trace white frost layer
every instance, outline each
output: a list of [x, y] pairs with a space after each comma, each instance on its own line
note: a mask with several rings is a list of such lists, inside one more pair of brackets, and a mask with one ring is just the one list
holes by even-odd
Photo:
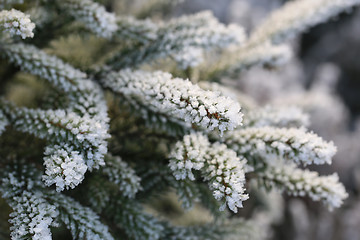
[[128, 100], [135, 105], [143, 109], [163, 115], [175, 121], [188, 126], [194, 124], [203, 129], [211, 131], [216, 128], [223, 132], [227, 130], [232, 130], [242, 124], [242, 115], [240, 105], [235, 101], [230, 98], [222, 96], [217, 93], [203, 90], [197, 85], [192, 84], [189, 80], [185, 80], [178, 78], [173, 78], [171, 74], [159, 71], [155, 72], [135, 71], [127, 69], [119, 72], [111, 72], [106, 74], [102, 79], [103, 85]]
[[23, 39], [28, 38], [32, 38], [34, 35], [33, 31], [35, 27], [35, 24], [31, 22], [29, 16], [20, 11], [13, 9], [9, 10], [4, 10], [0, 11], [0, 30], [4, 30], [6, 32], [10, 33], [11, 36], [17, 35], [22, 37]]

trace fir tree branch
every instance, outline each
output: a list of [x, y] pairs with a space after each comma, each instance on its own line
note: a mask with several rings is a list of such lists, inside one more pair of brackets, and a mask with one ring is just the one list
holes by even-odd
[[236, 213], [238, 208], [243, 208], [242, 202], [248, 199], [250, 197], [245, 192], [245, 166], [246, 160], [238, 158], [235, 152], [227, 148], [226, 145], [218, 143], [213, 143], [208, 152], [207, 160], [203, 172], [203, 176], [206, 181], [209, 181], [209, 186], [212, 191], [213, 189], [213, 196], [218, 200], [223, 202], [223, 206], [219, 206], [222, 211], [227, 205], [229, 209]]
[[339, 181], [339, 176], [335, 173], [328, 176], [319, 176], [318, 172], [310, 171], [306, 169], [298, 169], [295, 164], [285, 164], [281, 163], [273, 163], [267, 166], [266, 170], [258, 173], [259, 180], [264, 182], [265, 186], [272, 186], [284, 190], [289, 194], [295, 196], [308, 196], [315, 201], [322, 201], [331, 210], [339, 207], [343, 204], [343, 200], [347, 198], [348, 196], [343, 185]]
[[208, 12], [203, 12], [191, 16], [187, 16], [175, 19], [165, 24], [158, 29], [156, 39], [143, 47], [135, 46], [133, 48], [125, 49], [108, 61], [108, 64], [115, 70], [128, 67], [132, 67], [160, 58], [169, 56], [180, 61], [180, 65], [191, 66], [189, 65], [194, 65], [194, 61], [199, 62], [198, 57], [202, 58], [202, 54], [190, 57], [193, 61], [182, 62], [185, 58], [181, 57], [181, 55], [192, 54], [194, 48], [199, 49], [210, 50], [216, 48], [223, 48], [233, 44], [240, 44], [244, 39], [244, 34], [243, 29], [234, 25], [226, 27], [218, 23], [214, 17]]
[[108, 117], [106, 112], [107, 108], [102, 91], [96, 83], [86, 78], [86, 74], [65, 63], [54, 56], [49, 55], [34, 46], [22, 44], [5, 44], [3, 53], [10, 61], [19, 66], [22, 70], [45, 79], [52, 85], [60, 91], [65, 92], [71, 103], [69, 109], [85, 116], [96, 119], [98, 121], [102, 124], [104, 128], [107, 128]]
[[25, 191], [19, 197], [15, 197], [10, 201], [10, 205], [13, 209], [15, 211], [11, 213], [9, 222], [12, 224], [11, 231], [11, 239], [23, 239], [44, 240], [50, 240], [52, 239], [50, 230], [50, 226], [57, 226], [54, 220], [59, 214], [54, 205], [49, 204], [44, 198], [42, 194], [38, 192], [32, 193]]
[[210, 143], [205, 135], [200, 134], [195, 134], [185, 135], [181, 141], [176, 142], [176, 143], [169, 155], [169, 166], [173, 173], [174, 177], [178, 180], [183, 180], [188, 179], [194, 182], [195, 176], [192, 170], [200, 170], [205, 167], [206, 156], [208, 153], [210, 147]]
[[297, 0], [288, 2], [281, 8], [271, 13], [271, 14], [261, 25], [257, 27], [251, 35], [247, 45], [259, 45], [267, 41], [270, 41], [276, 44], [282, 43], [288, 39], [291, 38], [313, 26], [326, 21], [330, 18], [356, 5], [360, 4], [360, 0], [320, 0], [316, 1], [308, 0]]
[[97, 35], [101, 37], [107, 38], [111, 38], [113, 36], [114, 32], [118, 30], [118, 26], [116, 22], [116, 16], [113, 14], [106, 11], [104, 7], [98, 3], [91, 0], [61, 0], [57, 2], [62, 9], [68, 14], [75, 18], [77, 21], [82, 22], [89, 31], [93, 32]]
[[107, 177], [109, 181], [117, 185], [119, 189], [123, 196], [131, 198], [134, 198], [137, 192], [141, 190], [140, 181], [141, 180], [136, 174], [134, 170], [124, 161], [119, 157], [112, 156], [108, 154], [105, 158], [106, 164], [105, 166], [101, 168], [101, 173]]
[[205, 75], [204, 79], [209, 79], [215, 81], [220, 79], [225, 76], [236, 77], [239, 73], [252, 67], [259, 66], [270, 68], [275, 68], [283, 65], [288, 62], [291, 58], [293, 53], [290, 47], [286, 45], [281, 45], [277, 46], [267, 43], [265, 43], [258, 46], [253, 47], [247, 45], [230, 49], [222, 55], [220, 59], [216, 62], [215, 66], [209, 68], [208, 65], [204, 71]]
[[100, 124], [93, 120], [80, 117], [76, 114], [71, 112], [69, 113], [63, 110], [44, 110], [15, 107], [4, 101], [0, 101], [0, 107], [16, 130], [29, 133], [41, 139], [45, 139], [53, 144], [63, 146], [64, 144], [68, 144], [72, 151], [78, 151], [85, 161], [89, 169], [98, 168], [104, 164], [104, 155], [107, 151], [107, 144], [106, 140], [109, 136], [105, 128], [104, 130]]
[[100, 222], [99, 216], [89, 208], [83, 206], [71, 198], [66, 196], [62, 194], [48, 194], [47, 196], [52, 203], [56, 206], [59, 212], [59, 216], [61, 220], [70, 231], [72, 235], [73, 239], [85, 239], [108, 240], [112, 240], [114, 239], [110, 233], [107, 226]]
[[193, 205], [194, 201], [199, 201], [200, 199], [199, 200], [200, 193], [198, 187], [198, 183], [195, 183], [187, 179], [183, 180], [176, 180], [174, 177], [174, 180], [170, 183], [171, 185], [175, 190], [178, 197], [181, 202], [183, 208], [186, 209], [190, 209]]
[[170, 189], [170, 187], [175, 187], [179, 185], [175, 182], [177, 181], [171, 173], [170, 169], [166, 166], [157, 166], [155, 167], [151, 165], [145, 166], [140, 167], [137, 171], [141, 179], [141, 185], [144, 189], [136, 196], [140, 201], [144, 201], [150, 197], [156, 197], [163, 193], [164, 193]]
[[224, 139], [225, 143], [239, 155], [244, 156], [249, 160], [248, 164], [256, 168], [260, 167], [270, 159], [281, 157], [299, 164], [301, 163], [305, 165], [312, 164], [330, 164], [332, 158], [336, 152], [336, 148], [332, 142], [327, 142], [313, 133], [306, 133], [303, 129], [289, 128], [291, 129], [283, 128], [262, 127], [260, 128], [249, 128], [236, 130], [225, 134]]
[[35, 27], [35, 24], [31, 22], [31, 21], [28, 15], [25, 15], [23, 12], [13, 9], [9, 11], [7, 10], [1, 10], [0, 13], [0, 30], [4, 31], [5, 32], [10, 33], [11, 37], [17, 35], [22, 37], [22, 39], [28, 38], [32, 38], [34, 35], [33, 31]]
[[127, 41], [131, 40], [133, 42], [137, 42], [141, 45], [146, 45], [154, 41], [158, 38], [157, 33], [159, 26], [150, 20], [149, 19], [143, 20], [139, 20], [133, 17], [129, 16], [125, 17], [120, 15], [116, 20], [118, 28], [114, 34], [113, 41]]
[[156, 240], [161, 239], [162, 232], [165, 230], [161, 222], [148, 213], [144, 212], [143, 208], [134, 200], [125, 199], [120, 197], [112, 197], [110, 204], [107, 207], [105, 211], [107, 217], [113, 220], [112, 221], [116, 223], [118, 227], [124, 230], [129, 237], [135, 240], [141, 240], [145, 239], [152, 240]]
[[50, 230], [50, 226], [56, 226], [54, 220], [59, 214], [59, 213], [54, 206], [50, 204], [44, 199], [42, 194], [38, 192], [32, 193], [25, 191], [19, 197], [15, 197], [9, 201], [12, 208], [15, 211], [11, 213], [9, 222], [12, 224], [11, 231], [11, 239], [21, 239], [48, 240], [52, 239]]
[[51, 234], [49, 226], [57, 226], [57, 217], [62, 221], [71, 232], [74, 239], [96, 239], [100, 240], [113, 239], [106, 226], [101, 223], [98, 216], [89, 208], [83, 206], [71, 198], [51, 190], [45, 189], [41, 183], [39, 172], [32, 166], [20, 163], [22, 165], [15, 165], [15, 171], [8, 168], [1, 172], [0, 187], [0, 191], [3, 197], [7, 199], [15, 211], [11, 214], [13, 218], [11, 221], [14, 225], [12, 236], [13, 240], [24, 236], [26, 240], [30, 235], [34, 235], [31, 239], [51, 239]]
[[208, 181], [209, 187], [213, 191], [213, 195], [217, 200], [223, 202], [219, 210], [223, 211], [227, 205], [232, 211], [236, 213], [238, 207], [242, 208], [242, 201], [248, 200], [248, 195], [244, 193], [245, 175], [244, 165], [246, 161], [237, 157], [236, 153], [226, 147], [226, 145], [218, 143], [211, 144], [206, 137], [200, 134], [185, 135], [182, 141], [177, 142], [169, 156], [170, 160], [169, 166], [177, 180], [183, 180], [187, 179], [191, 180], [195, 180], [193, 170], [200, 170], [201, 174], [205, 181]]
[[33, 239], [40, 240], [45, 239], [50, 240], [51, 238], [50, 226], [56, 226], [55, 218], [59, 215], [59, 213], [55, 206], [47, 202], [42, 192], [33, 188], [39, 185], [38, 176], [37, 172], [32, 168], [25, 165], [20, 168], [16, 166], [12, 169], [8, 166], [3, 169], [0, 174], [0, 190], [2, 197], [6, 199], [10, 206], [14, 210], [10, 215], [10, 219], [9, 221], [12, 225], [10, 229], [11, 231], [11, 239]]
[[309, 115], [304, 113], [300, 108], [296, 107], [277, 107], [268, 105], [264, 107], [251, 110], [244, 116], [244, 120], [243, 125], [245, 127], [257, 127], [272, 126], [281, 128], [282, 127], [290, 128], [303, 127], [309, 127]]
[[50, 186], [55, 183], [57, 191], [63, 191], [65, 187], [67, 189], [75, 187], [83, 181], [84, 175], [88, 168], [83, 157], [80, 152], [74, 150], [70, 147], [66, 145], [64, 146], [55, 145], [46, 147], [44, 154], [45, 176], [44, 174], [42, 178], [45, 183], [45, 185]]
[[162, 72], [156, 72], [132, 71], [128, 69], [118, 72], [109, 72], [100, 77], [102, 85], [115, 93], [121, 96], [134, 106], [138, 106], [145, 119], [149, 118], [147, 112], [155, 112], [164, 116], [164, 121], [170, 120], [190, 128], [192, 124], [197, 126], [205, 130], [212, 130], [216, 128], [222, 132], [227, 130], [231, 130], [241, 124], [242, 118], [239, 104], [230, 99], [209, 91], [205, 91], [194, 85], [190, 81], [177, 78], [173, 78], [170, 74]]

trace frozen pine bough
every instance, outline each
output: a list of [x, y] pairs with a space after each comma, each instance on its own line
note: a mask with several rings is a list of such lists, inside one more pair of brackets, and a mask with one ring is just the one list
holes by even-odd
[[3, 32], [7, 32], [11, 34], [9, 35], [15, 36], [19, 36], [23, 39], [28, 38], [32, 38], [34, 35], [33, 31], [35, 27], [35, 24], [31, 22], [29, 16], [20, 11], [13, 9], [9, 10], [2, 10], [0, 13], [0, 28]]
[[201, 175], [209, 184], [209, 188], [212, 190], [214, 198], [223, 202], [219, 209], [223, 210], [227, 205], [232, 211], [237, 212], [237, 207], [242, 207], [242, 202], [248, 199], [248, 195], [245, 192], [245, 166], [246, 160], [239, 158], [235, 152], [227, 148], [226, 144], [216, 143], [211, 144], [207, 138], [199, 134], [189, 134], [191, 135], [186, 135], [182, 141], [177, 143], [170, 155], [170, 161], [169, 166], [177, 180], [183, 180], [187, 179], [194, 181], [195, 177], [193, 171], [200, 171]]
[[160, 72], [132, 71], [128, 69], [117, 72], [106, 72], [101, 75], [102, 85], [129, 102], [145, 116], [155, 112], [163, 117], [163, 121], [175, 122], [182, 125], [186, 128], [191, 128], [191, 124], [196, 126], [204, 131], [218, 129], [221, 133], [227, 130], [231, 130], [242, 124], [242, 114], [240, 111], [240, 104], [227, 97], [215, 93], [210, 91], [205, 91], [195, 84], [192, 84], [189, 80], [185, 80], [178, 78], [173, 78], [170, 73]]
[[291, 195], [298, 196], [303, 196], [308, 195], [313, 201], [322, 201], [331, 209], [341, 206], [343, 204], [343, 200], [348, 196], [343, 186], [339, 182], [339, 176], [335, 173], [328, 176], [321, 176], [316, 172], [310, 171], [306, 169], [305, 170], [297, 168], [294, 164], [285, 164], [274, 161], [269, 165], [267, 170], [259, 174], [259, 176], [265, 184], [276, 186], [277, 185]]
[[[0, 189], [1, 196], [0, 210], [12, 208], [9, 219], [0, 219], [0, 223], [9, 221], [11, 228], [3, 229], [8, 224], [0, 224], [0, 238], [3, 232], [12, 239], [57, 239], [67, 235], [75, 239], [133, 239], [137, 240], [184, 239], [261, 239], [266, 236], [275, 217], [268, 216], [262, 223], [258, 223], [259, 216], [274, 213], [264, 210], [260, 203], [277, 201], [269, 207], [282, 210], [283, 201], [268, 194], [253, 194], [264, 190], [275, 189], [296, 197], [303, 197], [322, 202], [330, 209], [341, 207], [348, 194], [336, 175], [322, 176], [305, 168], [309, 165], [331, 164], [336, 148], [331, 141], [326, 141], [306, 128], [309, 124], [308, 116], [300, 108], [271, 105], [260, 108], [252, 99], [220, 81], [224, 76], [229, 79], [254, 66], [278, 67], [292, 57], [292, 50], [285, 42], [289, 38], [358, 4], [356, 0], [319, 1], [299, 0], [291, 1], [276, 11], [247, 37], [241, 26], [221, 24], [209, 11], [163, 20], [152, 18], [137, 18], [135, 13], [122, 11], [120, 6], [111, 1], [105, 6], [91, 0], [54, 1], [40, 1], [35, 4], [22, 1], [6, 1], [0, 4]], [[190, 213], [175, 204], [167, 204], [173, 211], [171, 218], [165, 214], [161, 202], [168, 200], [173, 195]], [[176, 7], [176, 4], [159, 4], [152, 0], [145, 8], [159, 6]], [[245, 218], [240, 210], [247, 207], [247, 201], [251, 208]], [[46, 12], [46, 19], [40, 19], [38, 12]]]

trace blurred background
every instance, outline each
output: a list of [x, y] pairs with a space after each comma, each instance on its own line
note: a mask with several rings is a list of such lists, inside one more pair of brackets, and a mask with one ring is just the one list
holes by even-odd
[[[360, 239], [360, 199], [359, 195], [360, 185], [360, 85], [360, 9], [353, 9], [344, 13], [325, 24], [318, 25], [295, 39], [290, 43], [295, 53], [291, 61], [279, 68], [273, 69], [255, 68], [241, 73], [238, 79], [222, 79], [250, 96], [260, 105], [296, 105], [301, 107], [310, 114], [311, 124], [309, 128], [317, 133], [325, 139], [334, 141], [338, 148], [338, 152], [331, 166], [322, 166], [315, 169], [323, 174], [329, 174], [333, 172], [338, 172], [341, 180], [347, 188], [349, 197], [343, 207], [331, 212], [320, 205], [304, 199], [286, 197], [283, 206], [278, 206], [272, 211], [267, 213], [278, 215], [271, 224], [268, 239], [325, 240], [336, 240], [340, 239], [349, 240]], [[123, 6], [115, 6], [116, 9], [131, 9], [139, 17], [169, 17], [209, 10], [222, 22], [241, 24], [249, 32], [266, 18], [270, 12], [278, 8], [287, 1], [275, 0], [197, 0], [181, 1], [175, 6], [164, 0], [156, 0], [157, 4], [149, 4], [153, 1], [138, 0], [129, 2], [124, 7], [124, 2], [120, 1]], [[260, 222], [269, 216], [262, 215], [257, 218]], [[146, 8], [146, 2], [152, 7]]]

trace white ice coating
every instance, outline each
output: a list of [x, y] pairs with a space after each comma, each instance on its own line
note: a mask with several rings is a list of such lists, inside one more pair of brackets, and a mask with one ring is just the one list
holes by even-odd
[[27, 15], [20, 11], [13, 9], [9, 10], [4, 10], [0, 11], [0, 30], [10, 33], [11, 36], [17, 35], [22, 37], [22, 39], [28, 38], [32, 38], [34, 35], [33, 31], [35, 27], [35, 25], [30, 19], [29, 15]]
[[274, 164], [276, 165], [271, 165], [263, 172], [259, 172], [259, 177], [264, 179], [269, 184], [272, 186], [277, 187], [291, 195], [298, 196], [308, 196], [315, 201], [321, 201], [331, 209], [340, 207], [343, 203], [343, 200], [348, 197], [344, 186], [340, 183], [338, 175], [335, 173], [328, 176], [319, 176], [318, 172], [297, 168], [295, 164]]
[[60, 146], [57, 145], [53, 146], [49, 146], [45, 149], [44, 156], [45, 174], [42, 178], [45, 183], [45, 185], [50, 186], [54, 184], [56, 185], [56, 191], [62, 191], [65, 189], [74, 188], [82, 182], [84, 178], [84, 175], [88, 168], [84, 159], [82, 155], [77, 151], [72, 150], [70, 146]]
[[238, 157], [235, 151], [229, 149], [226, 145], [218, 143], [211, 144], [208, 140], [207, 137], [199, 133], [193, 133], [189, 135], [185, 135], [182, 141], [178, 141], [172, 150], [169, 156], [170, 159], [169, 166], [177, 180], [181, 181], [187, 179], [195, 181], [194, 170], [200, 171], [205, 181], [208, 181], [209, 187], [213, 192], [213, 195], [215, 199], [223, 202], [219, 210], [224, 210], [227, 204], [228, 208], [236, 213], [238, 208], [242, 208], [242, 202], [248, 199], [248, 195], [245, 192], [245, 166], [246, 160]]
[[102, 79], [103, 85], [126, 99], [131, 103], [138, 106], [146, 111], [149, 111], [161, 114], [173, 121], [190, 127], [194, 124], [202, 129], [210, 131], [214, 129], [219, 129], [221, 133], [227, 130], [232, 130], [242, 124], [242, 115], [240, 105], [235, 101], [228, 97], [221, 96], [217, 93], [201, 89], [198, 85], [192, 84], [189, 80], [185, 80], [178, 78], [173, 78], [171, 74], [159, 71], [153, 72], [139, 71], [134, 71], [126, 69], [121, 71], [107, 73]]
[[337, 149], [332, 142], [325, 142], [322, 138], [311, 132], [305, 132], [303, 129], [291, 128], [258, 127], [260, 128], [246, 128], [233, 131], [226, 133], [224, 137], [226, 144], [240, 155], [248, 154], [249, 156], [256, 155], [261, 156], [265, 160], [273, 156], [280, 156], [299, 164], [301, 163], [305, 165], [312, 164], [331, 164], [332, 158], [335, 154]]

